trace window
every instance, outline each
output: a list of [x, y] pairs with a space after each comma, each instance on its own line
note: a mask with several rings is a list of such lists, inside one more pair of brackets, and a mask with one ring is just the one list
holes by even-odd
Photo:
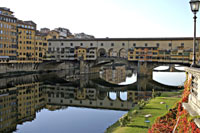
[[156, 44], [158, 48], [160, 45], [159, 43]]
[[73, 43], [70, 43], [70, 46], [73, 46]]
[[51, 48], [48, 48], [48, 51], [51, 52]]
[[133, 43], [134, 48], [136, 45], [136, 43]]
[[63, 46], [63, 43], [61, 43], [61, 46]]
[[114, 46], [114, 43], [111, 43], [111, 46]]
[[101, 43], [101, 46], [103, 46], [103, 43]]
[[153, 50], [157, 50], [157, 48], [153, 48]]
[[80, 46], [83, 46], [83, 43], [80, 43]]
[[172, 43], [169, 43], [169, 47], [173, 46], [172, 45]]
[[145, 47], [149, 46], [147, 45], [149, 44], [145, 43]]
[[49, 46], [51, 46], [51, 43], [49, 43]]
[[125, 46], [125, 43], [122, 43], [122, 46]]
[[93, 46], [93, 43], [90, 43], [90, 46]]
[[181, 46], [184, 47], [184, 43], [181, 43]]

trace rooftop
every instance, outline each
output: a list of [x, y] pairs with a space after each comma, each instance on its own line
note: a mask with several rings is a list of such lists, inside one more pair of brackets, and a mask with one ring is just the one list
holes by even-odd
[[0, 10], [8, 11], [9, 12], [14, 13], [9, 9], [11, 8], [1, 7], [0, 6]]
[[[63, 39], [49, 39], [49, 41], [165, 41], [180, 40], [193, 40], [193, 37], [164, 37], [162, 38], [89, 38], [85, 39], [84, 37], [84, 39], [80, 38], [79, 40], [79, 38]], [[200, 38], [196, 38], [199, 39], [200, 41]]]

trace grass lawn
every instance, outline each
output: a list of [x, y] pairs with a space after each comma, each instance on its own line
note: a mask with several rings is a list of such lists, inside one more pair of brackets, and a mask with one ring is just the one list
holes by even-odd
[[[148, 132], [148, 128], [146, 123], [145, 122], [145, 115], [150, 114], [153, 116], [149, 118], [150, 122], [150, 125], [152, 125], [157, 117], [164, 115], [168, 111], [166, 108], [166, 104], [167, 104], [169, 109], [177, 102], [181, 99], [177, 97], [157, 97], [155, 98], [150, 100], [148, 104], [147, 104], [141, 109], [139, 111], [138, 109], [136, 114], [132, 114], [133, 110], [129, 111], [128, 115], [132, 115], [132, 117], [129, 123], [125, 127], [121, 127], [118, 120], [115, 124], [114, 124], [108, 128], [106, 132], [109, 133], [113, 132], [116, 133], [144, 133]], [[160, 102], [165, 102], [165, 104], [160, 104]]]

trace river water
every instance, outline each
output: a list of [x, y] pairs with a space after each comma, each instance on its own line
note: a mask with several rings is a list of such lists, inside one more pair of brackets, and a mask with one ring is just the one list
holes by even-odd
[[119, 66], [114, 69], [107, 67], [103, 69], [100, 73], [87, 75], [77, 75], [75, 71], [58, 72], [38, 75], [38, 74], [6, 78], [0, 78], [0, 132], [32, 133], [53, 133], [57, 132], [60, 133], [103, 133], [108, 127], [114, 123], [129, 110], [134, 107], [136, 103], [142, 99], [148, 100], [152, 95], [152, 90], [161, 92], [166, 91], [176, 91], [180, 85], [181, 87], [185, 79], [185, 72], [153, 72], [153, 77], [137, 77], [137, 74], [130, 70], [126, 70], [124, 66]]

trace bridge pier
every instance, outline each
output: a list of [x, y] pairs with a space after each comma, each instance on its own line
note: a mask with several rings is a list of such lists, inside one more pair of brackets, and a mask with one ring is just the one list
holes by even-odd
[[80, 74], [90, 73], [89, 72], [89, 66], [87, 62], [81, 59], [80, 60]]
[[137, 76], [140, 77], [152, 77], [153, 73], [153, 65], [150, 64], [146, 62], [142, 61], [138, 61]]

